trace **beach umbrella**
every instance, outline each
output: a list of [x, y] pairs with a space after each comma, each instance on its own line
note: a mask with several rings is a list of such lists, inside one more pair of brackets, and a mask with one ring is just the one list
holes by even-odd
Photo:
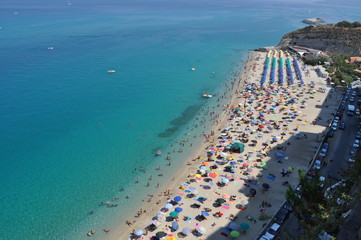
[[253, 196], [255, 196], [257, 192], [255, 192], [257, 191], [253, 188], [250, 189], [250, 194]]
[[216, 201], [217, 203], [222, 204], [226, 202], [227, 201], [222, 198], [218, 198]]
[[177, 239], [173, 236], [171, 236], [166, 239], [168, 240], [175, 240]]
[[250, 226], [248, 225], [250, 224], [243, 222], [245, 223], [241, 223], [240, 226], [240, 228], [243, 230], [248, 230]]
[[169, 215], [174, 218], [178, 217], [178, 215], [179, 213], [175, 211], [172, 211], [172, 213], [171, 211]]
[[157, 238], [162, 238], [166, 236], [168, 236], [166, 235], [168, 234], [163, 231], [159, 231], [161, 232], [157, 232], [156, 235]]
[[205, 211], [201, 211], [201, 214], [204, 216], [209, 216], [209, 213]]
[[231, 222], [228, 227], [233, 230], [238, 228], [238, 225], [236, 223], [232, 222]]
[[157, 214], [157, 218], [159, 222], [163, 222], [166, 221], [166, 216], [165, 215], [161, 215], [160, 213], [159, 217]]
[[238, 164], [234, 161], [231, 161], [230, 164], [231, 165], [235, 165]]
[[176, 196], [175, 198], [174, 196], [174, 201], [178, 202], [182, 200], [182, 197], [178, 196]]
[[137, 236], [140, 236], [144, 234], [144, 231], [142, 230], [137, 230], [133, 233]]
[[195, 229], [201, 234], [205, 234], [206, 232], [206, 228], [202, 226], [199, 226]]
[[230, 195], [228, 194], [223, 194], [222, 197], [224, 199], [229, 199], [230, 197]]
[[184, 210], [180, 207], [176, 207], [175, 210], [175, 211], [179, 213], [183, 211]]
[[200, 174], [196, 174], [194, 175], [196, 178], [200, 178], [202, 176]]
[[182, 231], [183, 234], [187, 235], [191, 233], [193, 231], [189, 228], [183, 228]]
[[229, 183], [229, 179], [225, 178], [223, 178], [221, 179], [222, 183], [226, 183], [224, 184]]
[[268, 164], [266, 162], [262, 162], [261, 161], [260, 166], [266, 166]]
[[168, 202], [165, 206], [165, 208], [170, 209], [174, 206], [173, 205], [169, 203]]
[[268, 189], [270, 188], [269, 184], [265, 183], [263, 183], [262, 186], [263, 188]]
[[177, 231], [179, 227], [179, 224], [176, 222], [172, 222], [172, 225], [171, 225], [174, 231]]
[[237, 231], [232, 231], [230, 234], [231, 236], [235, 238], [240, 236], [240, 233]]
[[212, 171], [208, 170], [205, 170], [206, 173], [210, 173]]
[[246, 167], [250, 166], [249, 165], [248, 163], [245, 163], [241, 166]]

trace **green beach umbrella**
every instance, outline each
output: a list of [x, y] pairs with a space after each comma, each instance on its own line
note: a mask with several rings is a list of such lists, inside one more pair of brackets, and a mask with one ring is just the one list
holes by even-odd
[[232, 231], [230, 234], [231, 236], [235, 238], [240, 236], [240, 233], [237, 231]]
[[178, 212], [174, 211], [172, 211], [172, 213], [171, 211], [169, 215], [174, 218], [177, 217], [178, 217]]
[[266, 162], [262, 162], [261, 161], [260, 166], [266, 166], [268, 164]]
[[166, 236], [168, 236], [166, 235], [168, 234], [163, 231], [159, 231], [161, 232], [157, 232], [156, 235], [157, 238], [162, 238]]

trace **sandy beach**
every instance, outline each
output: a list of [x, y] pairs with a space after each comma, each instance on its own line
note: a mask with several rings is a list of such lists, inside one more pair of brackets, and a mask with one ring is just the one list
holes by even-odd
[[316, 151], [328, 122], [336, 108], [339, 96], [336, 92], [331, 93], [324, 80], [318, 77], [312, 67], [303, 68], [301, 63], [304, 85], [295, 79], [295, 84], [291, 86], [265, 83], [261, 88], [260, 82], [267, 53], [261, 52], [251, 52], [242, 70], [242, 75], [231, 84], [225, 94], [230, 100], [221, 113], [209, 112], [207, 117], [214, 119], [214, 126], [210, 134], [203, 136], [203, 146], [194, 153], [194, 157], [184, 161], [184, 168], [179, 170], [173, 179], [164, 180], [153, 196], [149, 195], [149, 202], [145, 202], [141, 209], [135, 211], [134, 216], [118, 228], [106, 234], [107, 240], [140, 239], [228, 239], [238, 236], [247, 236], [247, 239], [256, 239], [263, 227], [279, 208], [285, 198], [285, 192], [288, 185], [297, 186], [297, 169], [306, 170]]

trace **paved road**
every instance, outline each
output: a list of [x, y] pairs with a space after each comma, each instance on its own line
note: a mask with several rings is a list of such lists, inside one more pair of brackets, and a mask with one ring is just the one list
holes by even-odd
[[[339, 174], [342, 172], [342, 169], [346, 169], [349, 166], [347, 161], [350, 156], [350, 151], [353, 144], [355, 140], [355, 134], [357, 130], [361, 118], [357, 115], [351, 116], [347, 116], [346, 110], [341, 121], [346, 121], [346, 128], [343, 130], [337, 129], [333, 137], [327, 139], [330, 145], [329, 150], [325, 159], [326, 162], [328, 163], [327, 166], [322, 168], [320, 172], [321, 175], [326, 177], [329, 175], [335, 178], [340, 179], [343, 177]], [[356, 97], [355, 103], [360, 98], [361, 97]], [[347, 109], [347, 104], [353, 104], [348, 102], [347, 101], [346, 106]]]
[[[342, 169], [346, 169], [349, 163], [347, 161], [350, 156], [350, 151], [353, 144], [355, 140], [355, 134], [359, 126], [360, 120], [361, 120], [359, 115], [347, 116], [347, 105], [352, 104], [356, 105], [357, 101], [361, 98], [356, 96], [354, 103], [350, 103], [349, 100], [346, 102], [345, 107], [346, 109], [340, 121], [346, 121], [346, 128], [343, 130], [337, 129], [333, 137], [328, 139], [329, 146], [329, 150], [325, 158], [325, 160], [328, 164], [320, 170], [320, 175], [326, 177], [326, 181], [325, 188], [335, 183], [337, 181], [334, 179], [342, 179]], [[282, 231], [278, 236], [278, 239], [284, 240], [289, 239], [298, 239], [298, 236], [300, 233], [298, 221], [295, 215], [292, 212], [287, 221], [283, 224]]]

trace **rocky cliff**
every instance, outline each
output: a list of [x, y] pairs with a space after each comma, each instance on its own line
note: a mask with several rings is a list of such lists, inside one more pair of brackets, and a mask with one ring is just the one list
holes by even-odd
[[324, 52], [328, 54], [345, 54], [355, 56], [361, 56], [361, 28], [351, 28], [337, 27], [333, 25], [324, 25], [320, 26], [311, 26], [300, 29], [286, 34], [282, 39], [279, 45], [282, 48], [286, 48], [289, 46], [295, 45], [322, 50]]

